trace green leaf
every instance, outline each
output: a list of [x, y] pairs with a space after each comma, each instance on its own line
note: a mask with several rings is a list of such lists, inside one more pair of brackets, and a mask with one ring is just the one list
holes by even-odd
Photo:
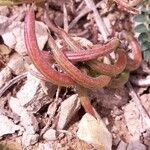
[[148, 49], [150, 49], [150, 42], [146, 41], [144, 42], [143, 42], [141, 46], [143, 52], [144, 51]]
[[134, 30], [136, 32], [141, 33], [148, 32], [148, 31], [145, 25], [144, 24], [140, 24], [136, 26]]
[[145, 22], [146, 20], [146, 16], [143, 14], [139, 14], [141, 15], [135, 16], [133, 20], [137, 22]]
[[148, 41], [148, 34], [146, 33], [141, 33], [138, 38], [141, 43], [142, 41], [142, 43], [146, 41]]
[[147, 50], [143, 52], [144, 58], [146, 60], [150, 59], [150, 50]]

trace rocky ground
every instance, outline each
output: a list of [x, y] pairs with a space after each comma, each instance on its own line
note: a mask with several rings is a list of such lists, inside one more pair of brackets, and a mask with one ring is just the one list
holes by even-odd
[[[29, 4], [25, 4], [14, 6], [0, 6], [0, 93], [0, 150], [20, 150], [24, 149], [31, 150], [88, 150], [92, 150], [100, 148], [103, 150], [109, 150], [111, 146], [113, 150], [143, 150], [150, 149], [150, 87], [150, 60], [143, 60], [139, 69], [131, 73], [129, 82], [124, 86], [118, 89], [105, 88], [94, 91], [89, 90], [88, 93], [92, 104], [98, 114], [99, 120], [95, 120], [92, 116], [86, 113], [82, 107], [75, 89], [71, 88], [59, 87], [49, 82], [45, 82], [31, 73], [31, 70], [36, 71], [36, 69], [28, 56], [24, 40], [24, 17]], [[84, 1], [78, 0], [61, 1], [57, 0], [50, 0], [49, 15], [50, 19], [57, 25], [65, 29], [70, 35], [87, 39], [95, 44], [105, 42], [96, 23], [91, 10]], [[114, 5], [108, 10], [107, 1], [103, 0], [101, 1], [95, 0], [96, 7], [110, 33], [114, 32], [114, 36], [119, 36], [124, 28], [132, 29], [134, 25], [133, 15], [121, 9]], [[36, 34], [39, 48], [42, 49], [46, 48], [48, 37], [48, 26], [43, 22], [44, 13], [43, 4], [39, 4], [34, 7], [36, 14]]]

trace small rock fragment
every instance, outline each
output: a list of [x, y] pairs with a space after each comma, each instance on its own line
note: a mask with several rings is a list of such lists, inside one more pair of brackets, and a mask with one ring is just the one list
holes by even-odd
[[7, 16], [10, 12], [8, 7], [6, 6], [1, 6], [0, 9], [0, 15], [5, 16]]
[[143, 128], [142, 123], [140, 119], [140, 113], [136, 105], [133, 101], [129, 101], [131, 102], [129, 103], [123, 108], [124, 110], [124, 115], [126, 122], [127, 127], [130, 133], [133, 137], [137, 137], [137, 138], [141, 136], [141, 131], [142, 133], [144, 129]]
[[0, 31], [0, 35], [4, 34], [5, 32], [5, 31], [10, 24], [9, 22], [9, 18], [5, 16], [1, 15], [0, 16], [0, 27], [1, 25]]
[[4, 82], [8, 82], [12, 77], [11, 70], [7, 67], [3, 68], [0, 72], [0, 88], [6, 83]]
[[28, 133], [33, 134], [34, 134], [39, 130], [38, 123], [37, 119], [35, 118], [33, 114], [30, 113], [25, 110], [20, 114], [20, 118], [21, 124], [25, 129]]
[[117, 149], [118, 150], [126, 150], [128, 145], [128, 144], [122, 141], [121, 141], [118, 146]]
[[44, 143], [40, 143], [38, 147], [38, 150], [53, 150], [49, 144]]
[[11, 97], [10, 102], [9, 100], [9, 105], [12, 111], [18, 115], [19, 117], [20, 115], [20, 123], [24, 128], [25, 132], [23, 133], [22, 140], [22, 144], [25, 146], [29, 146], [36, 143], [38, 140], [39, 135], [35, 133], [39, 130], [37, 119], [36, 121], [36, 119], [32, 113], [27, 112], [27, 111], [24, 107], [20, 105], [19, 100], [16, 98]]
[[24, 132], [22, 138], [22, 145], [26, 146], [26, 147], [34, 144], [38, 141], [39, 135], [37, 134], [31, 134], [27, 132]]
[[25, 107], [24, 109], [24, 107], [20, 105], [19, 100], [17, 98], [11, 97], [9, 101], [9, 106], [13, 113], [18, 114], [16, 115], [20, 116], [21, 125], [25, 128], [25, 130], [29, 132], [30, 134], [34, 134], [39, 130], [38, 123], [36, 119], [32, 113], [28, 112], [27, 111]]
[[10, 57], [10, 59], [7, 65], [10, 69], [11, 67], [11, 69], [15, 75], [18, 75], [25, 71], [24, 60], [23, 59], [19, 54], [15, 53]]
[[[29, 72], [28, 71], [27, 77], [27, 81], [26, 79], [25, 83], [20, 89], [17, 93], [16, 96], [19, 101], [20, 105], [25, 107], [27, 111], [29, 111], [33, 113], [35, 113], [41, 109], [44, 105], [48, 104], [53, 100], [52, 98], [54, 95], [56, 90], [56, 86], [49, 82], [50, 83], [45, 82], [48, 84], [42, 84], [43, 82], [41, 80], [34, 76]], [[36, 68], [32, 65], [31, 64], [32, 69], [34, 69]]]
[[146, 93], [148, 94], [142, 94], [140, 98], [143, 106], [146, 110], [149, 115], [150, 115], [150, 94]]
[[[5, 31], [2, 35], [3, 39], [5, 44], [16, 51], [18, 54], [22, 55], [26, 55], [27, 53], [27, 52], [24, 40], [24, 23], [19, 21], [14, 21], [16, 22], [12, 22], [12, 24], [11, 24], [7, 27]], [[47, 27], [44, 23], [37, 21], [36, 22], [36, 37], [38, 37], [37, 39], [38, 45], [40, 49], [43, 49], [45, 44], [48, 39], [48, 36]]]
[[77, 135], [79, 138], [79, 139], [83, 140], [88, 143], [93, 145], [96, 149], [109, 150], [111, 150], [112, 144], [112, 137], [110, 133], [103, 122], [102, 121], [101, 119], [96, 119], [92, 116], [90, 114], [86, 113], [82, 118], [80, 122], [78, 128], [79, 126], [78, 132], [77, 130]]
[[4, 55], [2, 56], [7, 55], [9, 55], [11, 53], [11, 49], [6, 46], [7, 45], [1, 44], [0, 45], [0, 55]]
[[126, 150], [146, 150], [147, 149], [145, 145], [144, 145], [138, 140], [134, 140], [136, 141], [131, 141], [128, 146]]
[[49, 129], [44, 133], [43, 138], [48, 141], [53, 141], [57, 139], [57, 134], [56, 130], [52, 129]]
[[78, 96], [79, 95], [75, 94], [71, 96], [70, 97], [63, 101], [60, 107], [60, 112], [59, 119], [57, 125], [57, 129], [63, 129], [67, 124], [75, 113], [79, 110], [80, 106], [80, 102], [78, 98]]
[[9, 118], [3, 115], [0, 115], [0, 137], [4, 135], [9, 134], [15, 133], [15, 131], [22, 130], [22, 129], [19, 125], [15, 125], [12, 120], [8, 119]]
[[26, 108], [23, 108], [20, 104], [18, 99], [13, 97], [11, 97], [9, 101], [9, 106], [13, 113], [17, 114], [19, 117], [21, 114], [25, 109]]
[[60, 105], [62, 101], [61, 97], [60, 99], [59, 97], [58, 99], [53, 101], [49, 106], [47, 110], [47, 114], [49, 117], [49, 119], [51, 119], [55, 116], [57, 109]]
[[26, 82], [25, 83], [23, 87], [18, 92], [16, 96], [18, 98], [21, 105], [24, 106], [32, 100], [35, 99], [35, 100], [38, 99], [42, 99], [44, 93], [43, 92], [41, 88], [40, 87], [40, 80], [29, 73], [28, 73]]

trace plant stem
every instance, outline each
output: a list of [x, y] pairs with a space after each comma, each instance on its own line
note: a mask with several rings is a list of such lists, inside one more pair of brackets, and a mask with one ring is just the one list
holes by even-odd
[[92, 106], [88, 97], [87, 91], [84, 87], [80, 86], [77, 86], [77, 92], [79, 96], [81, 104], [87, 113], [89, 113], [96, 118], [95, 113]]

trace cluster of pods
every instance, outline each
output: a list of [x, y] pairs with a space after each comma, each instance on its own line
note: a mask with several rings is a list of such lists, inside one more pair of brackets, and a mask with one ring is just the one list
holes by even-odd
[[[129, 60], [127, 55], [123, 48], [121, 48], [120, 42], [118, 38], [114, 38], [107, 43], [101, 46], [97, 45], [92, 47], [85, 50], [82, 46], [71, 38], [69, 36], [64, 30], [58, 28], [58, 31], [63, 39], [70, 48], [68, 51], [67, 47], [58, 48], [54, 40], [50, 34], [48, 42], [51, 48], [52, 53], [45, 51], [39, 50], [35, 34], [35, 18], [34, 13], [31, 9], [27, 13], [25, 21], [25, 40], [28, 53], [30, 57], [34, 64], [40, 72], [45, 78], [49, 81], [60, 86], [74, 86], [78, 84], [86, 88], [90, 88], [94, 89], [109, 86], [111, 87], [115, 83], [117, 87], [125, 83], [127, 80], [129, 72], [134, 70], [138, 68], [141, 62], [141, 52], [140, 47], [138, 43], [131, 33], [123, 31], [124, 36], [129, 43], [131, 47], [134, 58], [131, 60]], [[114, 51], [116, 53], [117, 59], [114, 63], [110, 64], [103, 63], [102, 57], [106, 56]], [[61, 66], [65, 73], [60, 72], [55, 70], [51, 65], [56, 62]], [[90, 76], [90, 72], [96, 72], [98, 76], [94, 77]], [[80, 65], [81, 70], [75, 65], [82, 61], [84, 66]], [[124, 82], [122, 83], [117, 84], [117, 81]], [[89, 68], [88, 72], [83, 71]]]
[[[123, 31], [123, 36], [125, 40], [127, 40], [131, 48], [131, 52], [133, 56], [132, 60], [128, 57], [128, 52], [123, 49], [121, 43], [119, 39], [115, 37], [106, 43], [102, 45], [95, 45], [86, 48], [69, 36], [63, 29], [59, 28], [56, 29], [58, 35], [63, 41], [65, 46], [63, 46], [60, 49], [51, 35], [49, 35], [48, 43], [51, 48], [51, 52], [46, 51], [42, 51], [38, 48], [35, 32], [35, 16], [34, 11], [31, 9], [27, 11], [25, 22], [25, 41], [28, 53], [33, 63], [41, 74], [43, 75], [43, 79], [57, 85], [67, 87], [71, 86], [80, 87], [80, 89], [88, 88], [89, 89], [97, 89], [105, 87], [109, 87], [116, 88], [125, 84], [128, 80], [129, 76], [129, 72], [133, 71], [139, 67], [141, 62], [142, 58], [140, 47], [137, 41], [132, 34], [126, 31]], [[55, 69], [51, 66], [56, 63], [61, 67], [61, 71]], [[107, 56], [109, 59], [109, 63], [104, 63], [103, 58]], [[109, 54], [114, 52], [116, 57], [112, 59]]]

